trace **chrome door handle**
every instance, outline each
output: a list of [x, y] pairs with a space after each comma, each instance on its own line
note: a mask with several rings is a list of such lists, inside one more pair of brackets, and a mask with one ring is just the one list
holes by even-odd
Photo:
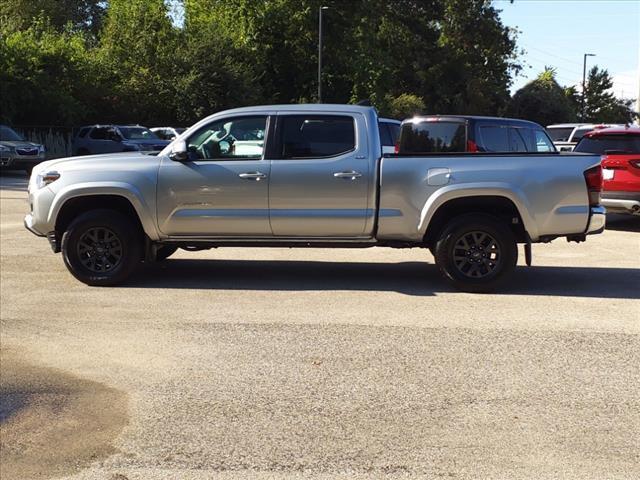
[[246, 172], [244, 173], [240, 173], [238, 176], [243, 179], [252, 180], [258, 181], [267, 177], [267, 175], [260, 172]]
[[336, 172], [332, 175], [336, 178], [341, 178], [353, 180], [362, 176], [363, 175], [359, 172], [353, 170], [351, 171]]

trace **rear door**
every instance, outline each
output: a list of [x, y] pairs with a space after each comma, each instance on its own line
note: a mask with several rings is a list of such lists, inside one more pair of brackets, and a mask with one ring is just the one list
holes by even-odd
[[269, 190], [270, 223], [274, 235], [281, 236], [354, 238], [364, 236], [366, 220], [375, 213], [368, 207], [368, 189], [371, 176], [366, 125], [363, 116], [358, 113], [318, 113], [280, 112], [276, 129], [277, 145], [272, 157]]

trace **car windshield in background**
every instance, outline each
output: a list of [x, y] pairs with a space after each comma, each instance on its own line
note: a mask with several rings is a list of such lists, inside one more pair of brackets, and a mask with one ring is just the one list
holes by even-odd
[[574, 128], [572, 127], [566, 127], [561, 128], [548, 128], [547, 131], [549, 135], [553, 142], [557, 142], [568, 141], [570, 135]]
[[4, 126], [0, 126], [0, 140], [9, 141], [23, 141], [23, 138], [13, 130], [11, 128]]
[[575, 142], [579, 142], [585, 134], [593, 130], [593, 128], [589, 127], [590, 128], [585, 128], [576, 130], [573, 136], [572, 141]]
[[617, 154], [640, 153], [640, 136], [636, 135], [600, 135], [596, 136], [583, 138], [573, 151], [597, 154]]
[[124, 137], [126, 139], [133, 140], [159, 139], [154, 133], [147, 129], [143, 127], [119, 127], [118, 129]]
[[402, 146], [401, 150], [403, 154], [418, 154], [448, 152], [466, 152], [466, 124], [459, 122], [420, 122], [418, 123], [405, 123], [402, 127]]

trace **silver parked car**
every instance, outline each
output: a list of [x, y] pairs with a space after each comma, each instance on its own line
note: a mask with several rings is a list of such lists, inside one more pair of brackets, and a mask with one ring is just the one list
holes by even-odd
[[40, 144], [24, 140], [19, 134], [9, 127], [4, 125], [0, 125], [0, 167], [7, 169], [17, 169], [24, 170], [29, 174], [33, 167], [45, 159], [45, 147]]
[[76, 155], [85, 155], [111, 153], [137, 151], [159, 151], [166, 147], [170, 142], [159, 138], [147, 128], [139, 125], [94, 125], [80, 128], [73, 142], [72, 152]]

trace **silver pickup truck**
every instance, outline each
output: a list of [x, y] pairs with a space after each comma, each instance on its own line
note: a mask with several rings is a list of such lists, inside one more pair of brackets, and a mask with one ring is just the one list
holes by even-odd
[[64, 262], [75, 278], [89, 285], [115, 285], [127, 279], [141, 263], [165, 259], [178, 248], [193, 250], [226, 246], [347, 247], [429, 247], [442, 273], [460, 289], [476, 292], [492, 290], [516, 268], [518, 242], [524, 244], [529, 264], [531, 242], [546, 242], [558, 237], [579, 241], [604, 229], [606, 212], [599, 204], [601, 180], [600, 158], [594, 155], [447, 153], [416, 156], [382, 156], [375, 108], [346, 105], [286, 105], [241, 108], [217, 113], [195, 124], [159, 153], [133, 152], [47, 161], [35, 168], [28, 185], [30, 210], [24, 224], [34, 234], [47, 237], [55, 253], [62, 250]]

